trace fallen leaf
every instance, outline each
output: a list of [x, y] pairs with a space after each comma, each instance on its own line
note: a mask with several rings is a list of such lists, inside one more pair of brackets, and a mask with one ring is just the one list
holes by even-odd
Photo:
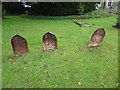
[[51, 78], [51, 76], [46, 76], [49, 78]]
[[24, 66], [23, 69], [26, 69]]
[[46, 80], [43, 80], [43, 82], [46, 82]]
[[15, 61], [10, 62], [13, 64], [16, 64]]
[[76, 83], [81, 86], [83, 85], [79, 82]]
[[26, 80], [29, 82], [32, 80], [28, 79]]
[[24, 64], [28, 64], [28, 62], [24, 62]]

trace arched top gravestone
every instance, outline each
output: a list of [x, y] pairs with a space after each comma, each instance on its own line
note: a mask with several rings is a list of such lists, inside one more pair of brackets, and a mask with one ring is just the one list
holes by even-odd
[[25, 54], [29, 51], [28, 50], [27, 42], [23, 37], [19, 35], [16, 35], [12, 37], [11, 42], [13, 48], [14, 54], [20, 55]]
[[90, 47], [100, 46], [100, 45], [102, 42], [104, 38], [105, 34], [105, 32], [103, 28], [100, 28], [96, 30], [92, 36], [90, 41], [89, 46]]
[[55, 35], [49, 32], [47, 32], [43, 37], [42, 39], [43, 43], [43, 48], [46, 52], [47, 51], [53, 50], [57, 48], [57, 39]]

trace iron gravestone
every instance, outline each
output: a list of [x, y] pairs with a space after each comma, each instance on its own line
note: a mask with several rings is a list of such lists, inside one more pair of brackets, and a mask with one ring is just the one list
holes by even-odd
[[20, 55], [25, 54], [29, 51], [28, 50], [27, 42], [23, 37], [19, 35], [16, 35], [12, 37], [11, 42], [13, 48], [14, 54]]
[[105, 30], [102, 28], [100, 28], [96, 30], [92, 36], [89, 44], [89, 47], [93, 47], [100, 46], [100, 45], [102, 42], [104, 38], [105, 34]]
[[42, 39], [43, 43], [43, 48], [45, 51], [49, 51], [52, 50], [57, 49], [57, 39], [55, 35], [49, 32], [47, 32], [43, 37]]

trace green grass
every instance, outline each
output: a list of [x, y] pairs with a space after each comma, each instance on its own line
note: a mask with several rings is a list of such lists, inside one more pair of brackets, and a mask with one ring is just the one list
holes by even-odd
[[[2, 33], [2, 59], [2, 87], [5, 88], [61, 88], [114, 88], [118, 87], [118, 29], [112, 27], [112, 26], [116, 21], [116, 16], [107, 17], [107, 18], [85, 19], [80, 19], [75, 21], [81, 21], [92, 24], [96, 24], [94, 26], [90, 27], [80, 27], [72, 22], [72, 20], [41, 20], [33, 19], [21, 18], [18, 16], [6, 16], [7, 19], [3, 20], [3, 25], [2, 23], [3, 28]], [[12, 48], [11, 43], [11, 39], [15, 34], [19, 34], [23, 36], [27, 41], [29, 49], [29, 53], [25, 56], [21, 57], [14, 57]], [[47, 32], [53, 32], [56, 36], [58, 40], [58, 49], [53, 52], [43, 52], [42, 47], [42, 39], [43, 35]], [[101, 45], [101, 47], [93, 49], [89, 49], [88, 46], [90, 39], [95, 30], [99, 29], [97, 28], [104, 28], [106, 33], [104, 40]], [[80, 83], [82, 84], [77, 84]]]
[[[0, 89], [2, 89], [2, 38], [0, 38]], [[0, 19], [0, 37], [2, 37], [2, 21]]]

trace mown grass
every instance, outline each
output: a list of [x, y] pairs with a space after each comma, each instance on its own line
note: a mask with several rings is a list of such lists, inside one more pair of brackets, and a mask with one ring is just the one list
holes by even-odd
[[[2, 27], [3, 25], [2, 36], [2, 72], [2, 87], [5, 88], [61, 88], [114, 88], [118, 87], [118, 29], [112, 27], [112, 26], [115, 22], [117, 17], [113, 16], [105, 18], [87, 19], [80, 19], [75, 21], [81, 21], [92, 24], [96, 24], [94, 26], [90, 27], [80, 27], [72, 22], [72, 20], [51, 20], [31, 19], [21, 18], [18, 16], [6, 16], [7, 19], [3, 20]], [[11, 43], [11, 39], [15, 34], [19, 34], [23, 36], [27, 41], [29, 49], [29, 53], [25, 56], [19, 57], [14, 57], [12, 48]], [[43, 35], [47, 32], [53, 32], [56, 36], [58, 40], [58, 49], [53, 52], [43, 52], [42, 47], [42, 39]], [[102, 42], [101, 47], [92, 49], [88, 48], [88, 44], [92, 35], [97, 28], [104, 28], [106, 33], [103, 43]]]
[[0, 41], [0, 89], [2, 89], [2, 20], [0, 20], [0, 38], [1, 36]]

